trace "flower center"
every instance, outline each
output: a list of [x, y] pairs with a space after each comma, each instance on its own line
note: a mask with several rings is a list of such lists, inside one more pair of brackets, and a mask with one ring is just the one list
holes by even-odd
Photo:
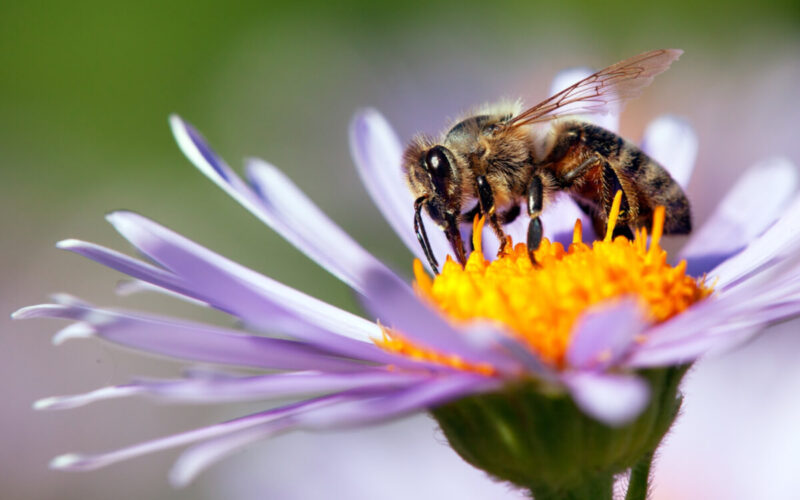
[[[521, 243], [515, 245], [509, 240], [505, 250], [495, 260], [488, 260], [480, 250], [483, 219], [476, 218], [473, 227], [474, 250], [463, 268], [448, 257], [440, 274], [431, 279], [417, 259], [414, 263], [417, 292], [457, 324], [479, 319], [496, 321], [506, 326], [510, 334], [526, 344], [544, 360], [555, 366], [562, 366], [576, 320], [590, 307], [599, 303], [624, 297], [637, 297], [651, 322], [657, 323], [669, 319], [710, 294], [712, 290], [699, 280], [686, 275], [686, 262], [682, 261], [674, 267], [667, 263], [667, 253], [659, 245], [664, 223], [664, 208], [660, 207], [654, 212], [653, 233], [648, 247], [646, 229], [638, 231], [633, 241], [621, 236], [611, 238], [618, 217], [621, 193], [617, 193], [609, 218], [608, 229], [604, 239], [586, 245], [582, 240], [581, 221], [576, 221], [572, 242], [566, 250], [561, 244], [544, 239], [535, 254], [536, 266], [531, 264], [526, 246]], [[396, 332], [387, 329], [383, 339], [377, 342], [385, 349], [466, 369], [491, 372], [491, 368], [468, 366], [456, 358], [442, 355], [408, 343]]]

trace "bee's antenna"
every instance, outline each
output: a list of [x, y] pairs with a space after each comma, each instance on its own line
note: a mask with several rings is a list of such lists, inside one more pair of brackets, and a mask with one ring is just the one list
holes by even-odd
[[423, 196], [415, 200], [414, 205], [415, 212], [414, 225], [415, 233], [428, 261], [433, 273], [439, 275], [438, 263], [432, 251], [422, 219], [421, 212], [422, 207], [427, 198]]

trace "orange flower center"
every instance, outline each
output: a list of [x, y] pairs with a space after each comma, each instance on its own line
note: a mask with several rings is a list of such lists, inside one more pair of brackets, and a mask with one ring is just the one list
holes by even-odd
[[[669, 319], [710, 294], [712, 290], [704, 282], [686, 275], [686, 261], [674, 266], [667, 264], [667, 253], [659, 245], [664, 223], [664, 210], [661, 206], [654, 213], [653, 233], [648, 247], [646, 228], [638, 232], [632, 242], [624, 237], [611, 238], [618, 217], [621, 193], [616, 194], [605, 238], [588, 245], [582, 242], [581, 220], [576, 221], [572, 242], [566, 250], [560, 243], [544, 239], [535, 254], [537, 265], [532, 265], [525, 244], [507, 244], [503, 253], [490, 261], [480, 252], [483, 218], [474, 221], [474, 250], [463, 267], [448, 257], [440, 274], [432, 279], [424, 270], [420, 261], [414, 261], [417, 292], [456, 323], [466, 323], [472, 320], [492, 320], [506, 326], [508, 333], [524, 343], [543, 360], [557, 367], [562, 365], [576, 321], [588, 309], [596, 304], [626, 297], [637, 297], [650, 321], [657, 323]], [[384, 328], [384, 337], [376, 342], [383, 348], [417, 358], [489, 374], [494, 370], [489, 366], [470, 366], [455, 356], [436, 352], [407, 342], [399, 332]]]

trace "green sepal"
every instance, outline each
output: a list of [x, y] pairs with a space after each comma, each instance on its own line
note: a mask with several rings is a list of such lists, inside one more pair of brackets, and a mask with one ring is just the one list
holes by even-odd
[[[593, 419], [582, 412], [567, 393], [532, 379], [510, 383], [500, 391], [468, 397], [438, 407], [431, 411], [452, 447], [464, 460], [495, 477], [531, 491], [537, 499], [610, 499], [613, 476], [629, 469], [655, 450], [677, 416], [681, 401], [678, 391], [679, 384], [688, 366], [648, 370], [639, 373], [651, 386], [651, 398], [649, 404], [635, 420], [621, 427], [610, 427]], [[600, 491], [608, 488], [608, 496]]]

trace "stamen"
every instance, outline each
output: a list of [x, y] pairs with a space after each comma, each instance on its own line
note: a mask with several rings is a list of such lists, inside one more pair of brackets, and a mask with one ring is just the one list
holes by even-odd
[[476, 252], [482, 251], [482, 230], [485, 222], [485, 218], [478, 214], [476, 214], [473, 221], [473, 225], [472, 229], [473, 233], [472, 236], [473, 246]]
[[582, 243], [582, 223], [581, 219], [576, 219], [575, 225], [574, 225], [572, 241], [573, 244]]
[[622, 191], [618, 190], [615, 195], [613, 200], [611, 209], [608, 218], [607, 229], [605, 237], [603, 242], [610, 242], [612, 239], [614, 230], [619, 216], [622, 196]]
[[415, 278], [415, 282], [420, 292], [424, 295], [429, 294], [431, 290], [433, 282], [430, 277], [426, 272], [421, 261], [418, 259], [414, 259], [413, 264], [413, 270]]
[[663, 233], [663, 229], [665, 216], [665, 207], [660, 206], [655, 209], [653, 216], [653, 232], [650, 244], [650, 252], [652, 253], [660, 248], [659, 245], [660, 239]]

